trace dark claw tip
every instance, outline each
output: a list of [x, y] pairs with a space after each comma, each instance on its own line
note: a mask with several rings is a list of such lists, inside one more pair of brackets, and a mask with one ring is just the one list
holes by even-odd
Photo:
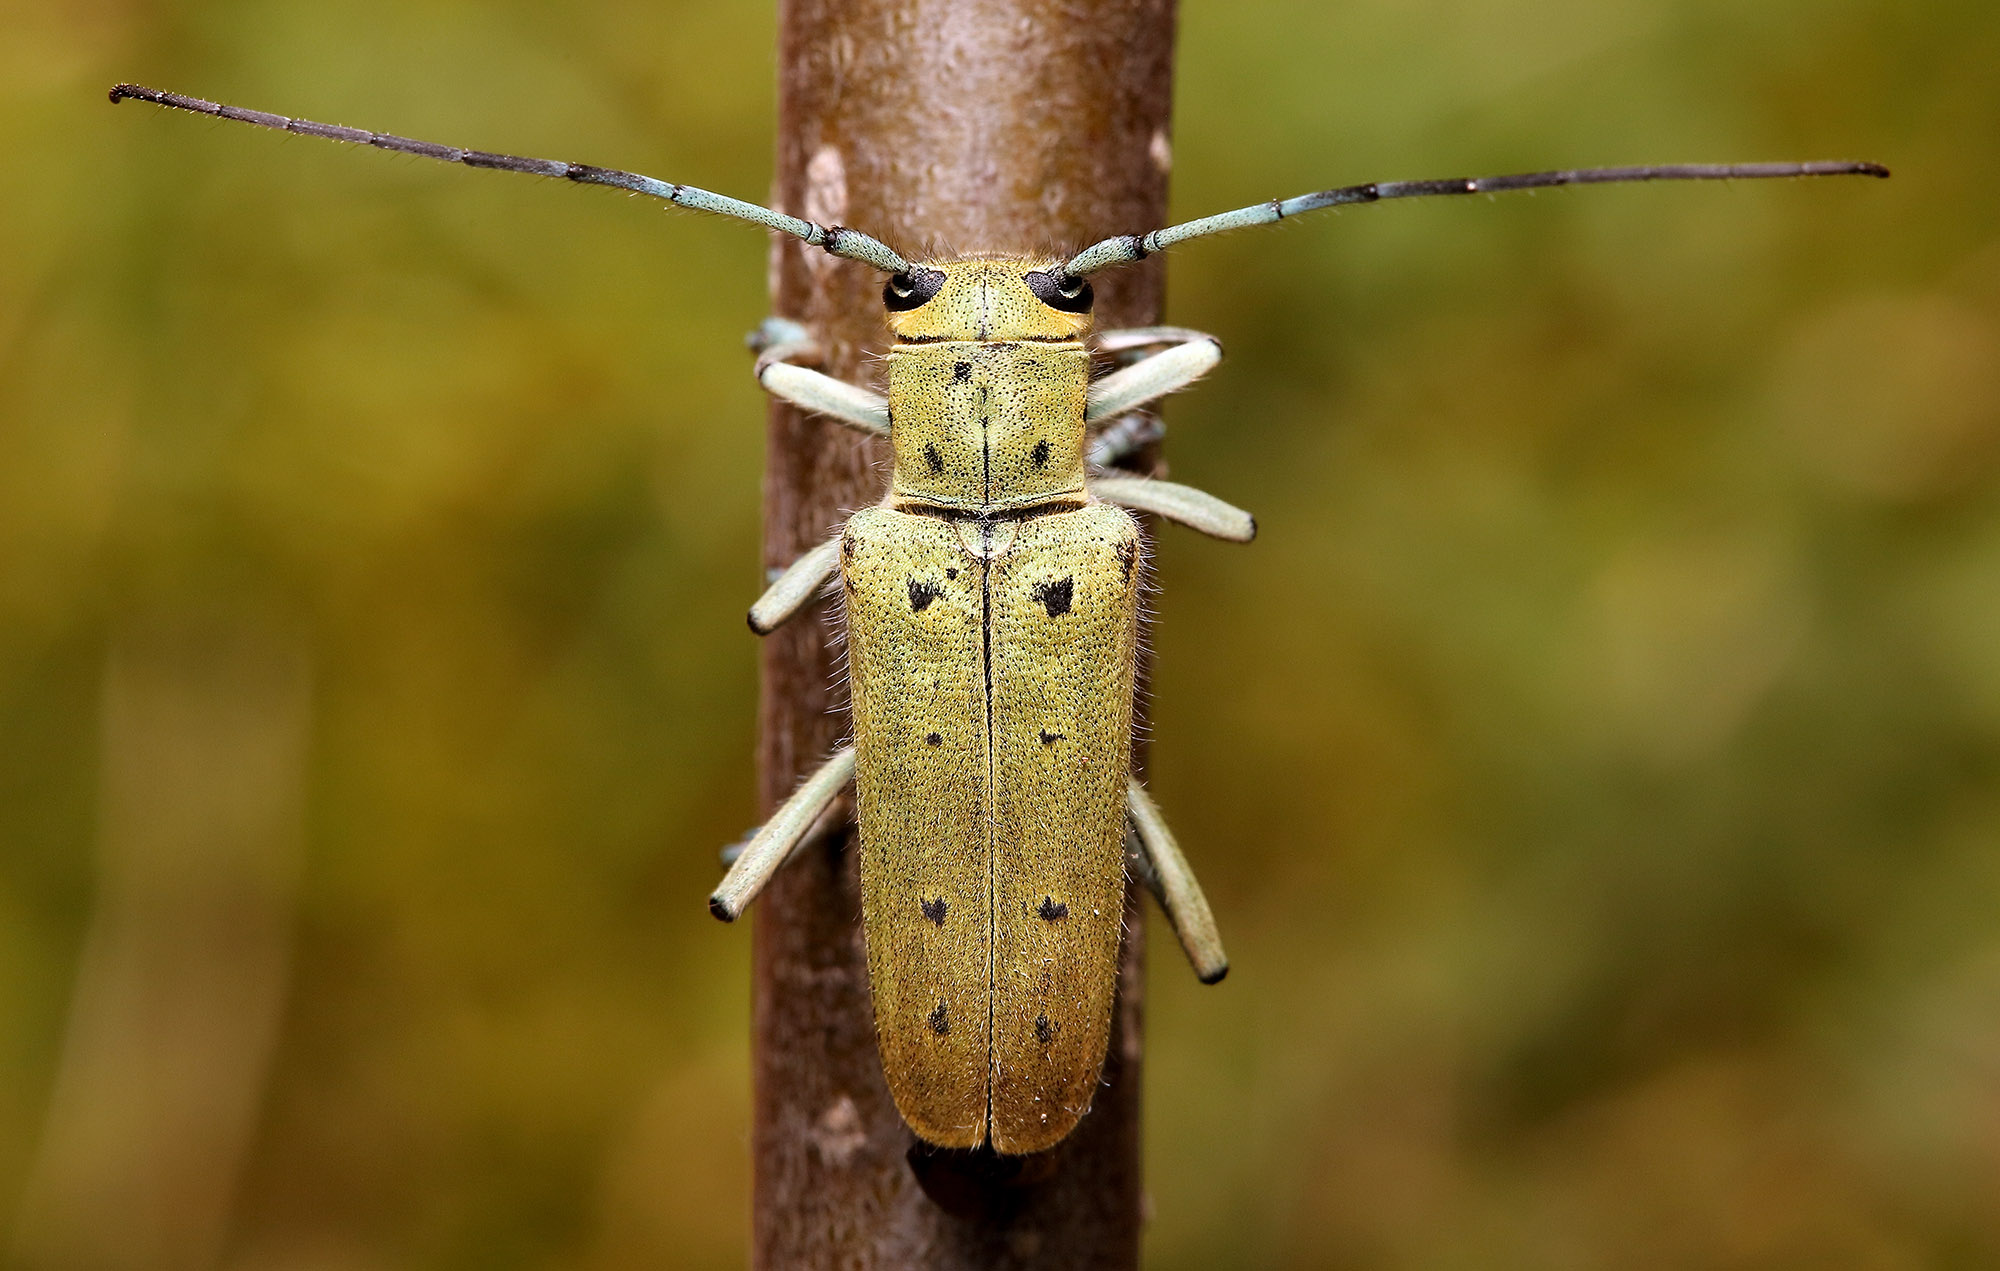
[[1212, 985], [1219, 983], [1226, 977], [1229, 969], [1226, 961], [1221, 967], [1210, 974], [1197, 976], [1203, 984]]
[[712, 915], [719, 920], [726, 923], [733, 922], [738, 915], [732, 912], [720, 895], [712, 895], [709, 900], [709, 909]]

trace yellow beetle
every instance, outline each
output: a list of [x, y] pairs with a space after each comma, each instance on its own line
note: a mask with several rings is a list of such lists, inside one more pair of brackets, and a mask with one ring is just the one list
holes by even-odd
[[1202, 978], [1220, 980], [1227, 966], [1205, 902], [1129, 771], [1143, 548], [1137, 524], [1118, 502], [1167, 507], [1210, 532], [1245, 541], [1255, 532], [1249, 516], [1180, 486], [1086, 474], [1089, 422], [1186, 383], [1220, 358], [1214, 341], [1194, 336], [1091, 389], [1090, 284], [1062, 273], [1060, 260], [1000, 257], [915, 264], [893, 276], [884, 293], [892, 336], [885, 402], [774, 358], [761, 374], [772, 391], [865, 428], [887, 418], [894, 465], [885, 502], [852, 516], [836, 540], [781, 578], [752, 612], [752, 627], [766, 632], [796, 611], [837, 571], [845, 605], [854, 736], [746, 848], [712, 901], [718, 916], [735, 917], [852, 772], [860, 817], [864, 921], [877, 1030], [887, 1081], [903, 1118], [928, 1142], [1024, 1154], [1054, 1145], [1088, 1109], [1106, 1051], [1123, 915], [1127, 808], [1136, 808], [1142, 848]]

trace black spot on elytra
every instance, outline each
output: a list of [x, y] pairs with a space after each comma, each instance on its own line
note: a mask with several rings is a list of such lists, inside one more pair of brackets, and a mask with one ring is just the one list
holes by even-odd
[[1067, 918], [1069, 910], [1066, 903], [1054, 901], [1052, 897], [1045, 896], [1043, 901], [1036, 911], [1037, 915], [1046, 921], [1052, 922]]
[[1058, 1028], [1043, 1014], [1038, 1016], [1035, 1022], [1035, 1032], [1038, 1042], [1047, 1046], [1053, 1039]]
[[1036, 584], [1031, 593], [1032, 599], [1043, 605], [1050, 617], [1066, 614], [1071, 608], [1074, 590], [1073, 577], [1065, 577], [1059, 581]]
[[1031, 461], [1037, 469], [1047, 467], [1050, 457], [1050, 448], [1047, 440], [1038, 440], [1031, 451]]
[[949, 1022], [946, 1004], [941, 1001], [930, 1015], [928, 1022], [933, 1032], [940, 1036], [948, 1035], [949, 1029]]
[[907, 594], [913, 612], [920, 612], [942, 594], [941, 588], [933, 582], [912, 577], [907, 580]]
[[934, 444], [926, 444], [924, 454], [927, 465], [933, 474], [941, 474], [944, 470], [944, 462], [940, 453]]
[[947, 902], [941, 897], [935, 900], [921, 900], [920, 904], [923, 916], [935, 925], [941, 928], [944, 924], [948, 907]]
[[945, 575], [947, 579], [954, 580], [958, 577], [959, 571], [957, 568], [946, 568]]
[[934, 747], [941, 745], [943, 739], [940, 733], [932, 732], [927, 735], [926, 740], [927, 744]]
[[973, 368], [970, 362], [961, 361], [954, 364], [953, 375], [953, 381], [957, 383], [964, 383], [970, 380]]
[[1119, 544], [1116, 549], [1116, 556], [1120, 563], [1124, 582], [1130, 582], [1135, 563], [1137, 552], [1137, 544], [1128, 541]]
[[1052, 733], [1045, 729], [1040, 731], [1039, 736], [1042, 745], [1047, 746], [1052, 744], [1057, 741], [1064, 739], [1064, 735], [1059, 733]]

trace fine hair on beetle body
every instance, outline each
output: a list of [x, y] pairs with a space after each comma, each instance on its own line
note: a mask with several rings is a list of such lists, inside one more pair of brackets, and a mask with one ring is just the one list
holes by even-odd
[[889, 349], [880, 357], [880, 389], [828, 377], [816, 332], [787, 316], [768, 318], [752, 337], [755, 377], [767, 392], [826, 422], [885, 442], [884, 494], [775, 576], [747, 614], [762, 636], [837, 593], [851, 733], [735, 853], [708, 906], [723, 921], [738, 918], [801, 844], [852, 804], [858, 830], [865, 938], [882, 1071], [902, 1118], [928, 1144], [1025, 1155], [1059, 1144], [1088, 1111], [1106, 1057], [1129, 877], [1155, 895], [1200, 980], [1218, 982], [1229, 968], [1210, 908], [1152, 795], [1131, 772], [1147, 555], [1136, 512], [1230, 542], [1250, 542], [1257, 530], [1249, 514], [1203, 491], [1125, 470], [1161, 430], [1147, 408], [1215, 369], [1222, 355], [1215, 337], [1178, 327], [1096, 330], [1091, 277], [1197, 238], [1352, 204], [1602, 183], [1887, 174], [1879, 165], [1851, 162], [1708, 164], [1557, 170], [1485, 178], [1363, 183], [1267, 201], [1162, 228], [1118, 227], [1110, 238], [1048, 251], [937, 252], [911, 259], [871, 234], [627, 171], [473, 150], [291, 118], [122, 83], [110, 96], [459, 164], [606, 186], [748, 223], [880, 272]]

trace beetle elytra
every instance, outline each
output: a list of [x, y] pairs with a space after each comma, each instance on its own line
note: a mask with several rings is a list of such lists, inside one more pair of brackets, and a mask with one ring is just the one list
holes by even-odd
[[[1092, 332], [1090, 274], [1211, 234], [1344, 204], [1606, 182], [1887, 174], [1879, 165], [1846, 162], [1610, 168], [1341, 187], [1103, 241], [1063, 258], [1004, 253], [914, 263], [871, 235], [625, 171], [469, 150], [253, 111], [122, 84], [110, 94], [260, 126], [465, 164], [610, 186], [757, 225], [886, 273], [886, 394], [811, 371], [812, 332], [777, 318], [759, 332], [758, 380], [768, 392], [837, 423], [886, 438], [893, 458], [888, 492], [776, 579], [749, 612], [751, 628], [764, 634], [801, 612], [837, 578], [845, 613], [853, 732], [743, 847], [709, 903], [718, 918], [737, 918], [851, 783], [857, 793], [867, 952], [882, 1065], [899, 1112], [919, 1137], [937, 1145], [1027, 1154], [1059, 1143], [1088, 1110], [1106, 1053], [1128, 871], [1156, 894], [1200, 979], [1218, 981], [1228, 967], [1206, 900], [1130, 761], [1143, 541], [1133, 508], [1227, 540], [1249, 541], [1256, 529], [1249, 515], [1197, 490], [1117, 471], [1146, 424], [1135, 412], [1213, 369], [1221, 353], [1213, 337], [1171, 328]], [[1094, 361], [1113, 354], [1130, 364], [1093, 378]]]

